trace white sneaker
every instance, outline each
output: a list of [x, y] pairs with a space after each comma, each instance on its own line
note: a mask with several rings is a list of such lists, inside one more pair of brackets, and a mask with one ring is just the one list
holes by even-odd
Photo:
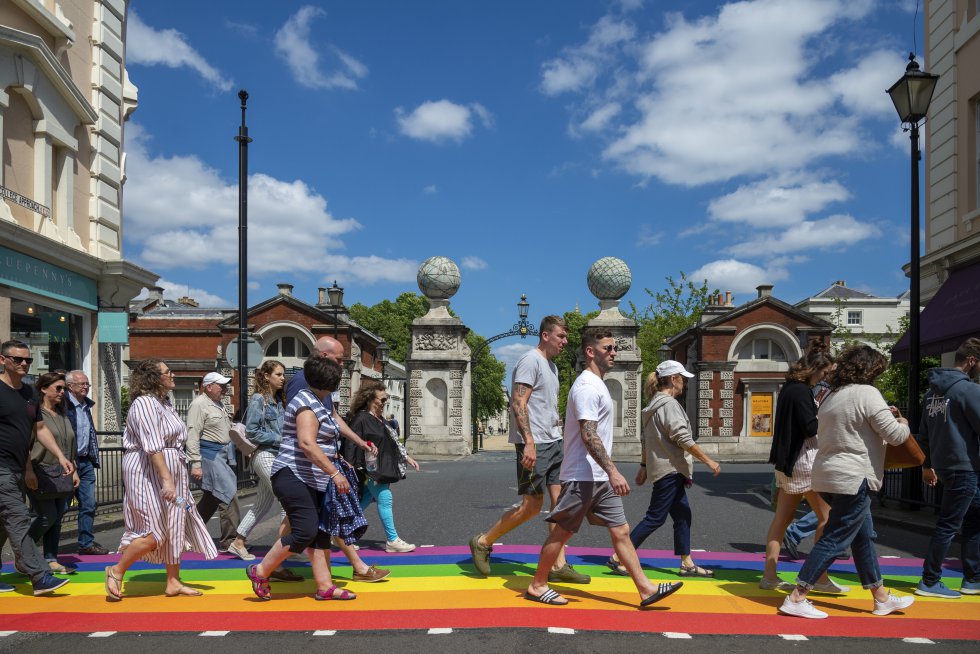
[[851, 591], [851, 586], [842, 585], [838, 584], [831, 579], [828, 578], [828, 583], [815, 583], [811, 590], [815, 592], [830, 594], [845, 594]]
[[808, 600], [804, 599], [799, 602], [794, 602], [788, 595], [778, 610], [781, 614], [812, 619], [823, 619], [828, 617], [828, 614], [815, 608]]
[[796, 586], [792, 584], [778, 579], [774, 581], [765, 579], [763, 576], [759, 583], [759, 588], [765, 590], [773, 590], [792, 591]]
[[889, 592], [888, 597], [885, 602], [879, 602], [876, 598], [874, 604], [875, 608], [872, 612], [874, 615], [885, 616], [897, 610], [902, 610], [907, 608], [914, 603], [914, 596], [896, 596]]
[[256, 559], [255, 555], [251, 554], [244, 546], [239, 546], [233, 542], [228, 546], [227, 552], [245, 561], [251, 561]]
[[385, 552], [398, 552], [402, 553], [411, 552], [416, 549], [416, 545], [408, 543], [398, 537], [395, 541], [386, 541]]

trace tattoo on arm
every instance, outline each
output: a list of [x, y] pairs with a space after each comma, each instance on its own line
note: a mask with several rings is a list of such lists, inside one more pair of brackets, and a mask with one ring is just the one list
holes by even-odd
[[531, 388], [524, 384], [515, 384], [514, 389], [514, 394], [513, 411], [517, 430], [526, 443], [533, 443], [533, 437], [529, 421], [529, 414], [527, 406], [527, 402], [531, 394]]
[[598, 465], [605, 471], [610, 474], [614, 468], [613, 464], [602, 443], [597, 431], [597, 421], [584, 420], [580, 421], [581, 429], [581, 437], [589, 453]]

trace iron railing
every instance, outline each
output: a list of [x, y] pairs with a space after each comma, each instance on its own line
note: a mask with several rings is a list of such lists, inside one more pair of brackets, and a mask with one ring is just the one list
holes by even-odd
[[[97, 504], [96, 515], [118, 511], [124, 497], [124, 488], [122, 472], [122, 461], [124, 450], [121, 446], [109, 446], [100, 448], [100, 467], [96, 472], [96, 492]], [[257, 478], [240, 452], [236, 452], [236, 473], [239, 491], [257, 485]], [[102, 442], [120, 442], [122, 432], [97, 432]], [[64, 517], [65, 521], [77, 521], [77, 502], [74, 498]], [[191, 491], [199, 491], [199, 485], [191, 479]]]
[[942, 501], [943, 486], [939, 483], [935, 486], [930, 486], [922, 482], [922, 467], [895, 470], [886, 470], [884, 476], [882, 487], [879, 493], [879, 500], [882, 505], [887, 501], [897, 501], [905, 507], [913, 510], [924, 507], [938, 510]]

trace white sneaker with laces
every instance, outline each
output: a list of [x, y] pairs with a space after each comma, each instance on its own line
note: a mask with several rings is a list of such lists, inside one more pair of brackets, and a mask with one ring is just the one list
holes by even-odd
[[243, 546], [239, 546], [233, 542], [229, 546], [227, 552], [245, 561], [250, 561], [255, 560], [256, 556], [252, 554]]
[[405, 553], [414, 551], [416, 549], [416, 545], [405, 542], [403, 539], [399, 538], [393, 541], [386, 541], [385, 552], [394, 552]]
[[830, 594], [845, 594], [851, 591], [850, 586], [842, 585], [838, 584], [831, 579], [828, 578], [828, 583], [815, 583], [811, 590], [815, 592]]
[[828, 614], [813, 607], [812, 603], [805, 599], [798, 602], [793, 602], [788, 595], [779, 608], [779, 612], [787, 615], [812, 619], [824, 619], [828, 617]]
[[896, 596], [889, 592], [888, 597], [884, 602], [879, 602], [876, 598], [874, 602], [874, 610], [871, 612], [875, 615], [883, 616], [888, 615], [894, 611], [906, 609], [913, 604], [915, 600], [914, 596]]

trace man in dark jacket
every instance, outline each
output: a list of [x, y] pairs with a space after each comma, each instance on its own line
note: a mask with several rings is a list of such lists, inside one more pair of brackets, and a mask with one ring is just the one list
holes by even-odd
[[79, 483], [75, 493], [78, 504], [77, 531], [78, 554], [103, 555], [108, 553], [107, 549], [94, 540], [94, 518], [97, 507], [97, 496], [96, 471], [100, 466], [98, 441], [91, 412], [94, 402], [88, 396], [91, 386], [87, 376], [82, 370], [72, 370], [65, 376], [69, 392], [65, 394], [64, 403], [65, 412], [75, 432], [77, 451], [77, 468]]
[[[980, 386], [976, 382], [980, 372], [980, 338], [970, 338], [957, 349], [953, 368], [936, 368], [928, 371], [930, 388], [925, 397], [918, 440], [926, 456], [922, 474], [924, 482], [934, 486], [939, 480], [943, 485], [943, 494], [939, 517], [924, 562], [922, 579], [914, 593], [918, 595], [956, 599], [962, 594], [980, 595], [980, 466]], [[946, 587], [941, 580], [942, 564], [951, 543], [961, 528], [963, 581], [959, 592]]]

